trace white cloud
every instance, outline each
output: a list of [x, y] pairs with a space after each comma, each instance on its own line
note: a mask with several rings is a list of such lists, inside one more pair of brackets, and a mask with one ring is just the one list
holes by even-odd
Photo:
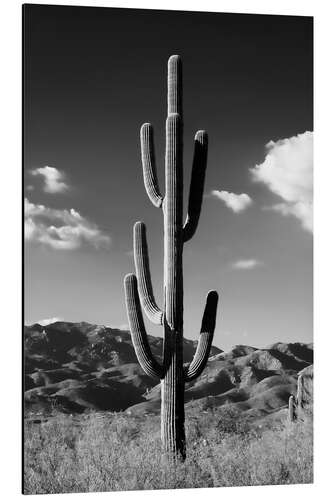
[[43, 319], [36, 322], [42, 326], [46, 326], [49, 325], [58, 321], [63, 321], [63, 318], [53, 317], [54, 318]]
[[65, 192], [69, 189], [69, 185], [65, 181], [65, 174], [57, 169], [53, 167], [46, 166], [31, 170], [30, 173], [34, 176], [41, 175], [44, 179], [44, 191], [48, 193], [61, 193]]
[[288, 138], [279, 140], [275, 142], [271, 141], [266, 145], [267, 153], [264, 162], [250, 169], [254, 180], [265, 183], [273, 193], [279, 196], [283, 201], [270, 207], [265, 207], [279, 212], [286, 216], [292, 215], [300, 220], [304, 229], [309, 231], [313, 231], [313, 132], [307, 132]]
[[311, 232], [313, 231], [313, 207], [312, 203], [297, 202], [292, 204], [288, 203], [284, 203], [276, 204], [270, 207], [265, 207], [265, 209], [269, 209], [280, 213], [285, 216], [292, 215], [301, 220], [303, 228]]
[[25, 202], [25, 239], [43, 244], [54, 249], [67, 250], [71, 250], [79, 248], [82, 244], [87, 243], [92, 245], [96, 248], [110, 245], [110, 237], [102, 232], [97, 225], [89, 221], [73, 209], [67, 210], [62, 210], [50, 208], [43, 205], [37, 205], [30, 202], [26, 197]]
[[240, 260], [236, 261], [232, 264], [232, 268], [238, 270], [250, 270], [255, 268], [261, 265], [261, 264], [258, 260], [254, 259], [249, 259], [245, 260]]
[[213, 190], [211, 194], [224, 202], [226, 206], [236, 213], [243, 211], [250, 206], [253, 202], [249, 195], [244, 193], [240, 194], [231, 193], [233, 192]]

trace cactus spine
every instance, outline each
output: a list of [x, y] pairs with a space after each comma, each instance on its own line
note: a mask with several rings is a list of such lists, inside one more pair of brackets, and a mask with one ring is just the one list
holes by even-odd
[[[183, 244], [192, 238], [198, 225], [201, 208], [207, 158], [208, 138], [205, 131], [198, 131], [195, 136], [194, 153], [187, 218], [183, 226], [183, 133], [182, 110], [182, 64], [179, 56], [171, 56], [168, 62], [168, 114], [166, 122], [165, 197], [160, 194], [156, 173], [152, 126], [148, 122], [142, 126], [140, 134], [144, 184], [149, 198], [154, 206], [162, 208], [164, 220], [164, 305], [163, 310], [158, 307], [154, 298], [150, 274], [146, 229], [143, 222], [137, 222], [134, 226], [134, 257], [136, 274], [128, 274], [124, 279], [126, 305], [132, 340], [138, 360], [146, 374], [161, 379], [161, 435], [164, 451], [173, 457], [178, 456], [185, 460], [186, 454], [184, 420], [184, 384], [200, 375], [206, 364], [210, 352], [215, 326], [218, 295], [216, 291], [210, 291], [207, 296], [198, 345], [193, 360], [187, 368], [183, 364]], [[151, 321], [164, 326], [164, 337], [163, 360], [161, 364], [153, 358], [149, 345], [141, 311], [141, 306]]]

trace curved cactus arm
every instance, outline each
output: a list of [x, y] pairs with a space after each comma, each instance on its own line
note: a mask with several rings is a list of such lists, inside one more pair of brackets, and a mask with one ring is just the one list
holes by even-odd
[[163, 368], [159, 364], [152, 355], [147, 336], [142, 315], [137, 286], [137, 280], [135, 274], [129, 274], [125, 276], [124, 282], [126, 306], [132, 341], [138, 361], [147, 375], [158, 378], [162, 378], [164, 374]]
[[205, 309], [204, 311], [201, 328], [199, 341], [197, 347], [194, 357], [190, 365], [185, 371], [185, 381], [188, 382], [194, 379], [200, 375], [204, 369], [209, 356], [213, 338], [215, 328], [218, 299], [218, 295], [216, 291], [210, 291], [207, 296]]
[[195, 136], [194, 154], [191, 179], [190, 189], [187, 218], [186, 219], [183, 230], [183, 241], [185, 242], [191, 239], [195, 233], [199, 220], [201, 209], [204, 187], [206, 168], [207, 164], [208, 142], [208, 134], [204, 131], [198, 131]]
[[149, 258], [147, 241], [146, 236], [146, 225], [142, 222], [137, 222], [134, 226], [134, 259], [140, 299], [141, 304], [148, 318], [155, 324], [163, 325], [163, 313], [159, 307], [156, 304], [153, 293], [149, 264]]
[[182, 116], [182, 63], [179, 55], [172, 55], [168, 61], [168, 115], [176, 113]]
[[143, 173], [144, 183], [148, 196], [153, 204], [157, 207], [162, 207], [163, 198], [160, 192], [156, 172], [155, 155], [154, 150], [153, 129], [151, 123], [146, 123], [142, 125], [140, 132], [141, 152], [141, 156], [143, 169]]

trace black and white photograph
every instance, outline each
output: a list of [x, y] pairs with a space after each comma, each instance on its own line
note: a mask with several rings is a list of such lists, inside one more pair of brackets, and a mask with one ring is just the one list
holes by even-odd
[[313, 16], [278, 15], [27, 4], [22, 5], [24, 262], [23, 371], [23, 494], [44, 494], [308, 484], [313, 480]]

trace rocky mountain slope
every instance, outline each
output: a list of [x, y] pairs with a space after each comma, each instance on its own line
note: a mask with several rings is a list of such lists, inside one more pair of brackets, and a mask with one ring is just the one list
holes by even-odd
[[[27, 413], [48, 412], [55, 408], [68, 413], [80, 413], [90, 409], [101, 411], [126, 411], [134, 415], [159, 413], [160, 393], [158, 381], [147, 376], [138, 365], [129, 332], [86, 323], [57, 322], [44, 327], [38, 324], [25, 327], [24, 335], [25, 345], [25, 404]], [[207, 367], [199, 378], [186, 386], [185, 398], [188, 405], [194, 405], [204, 411], [207, 406], [220, 406], [228, 404], [252, 418], [259, 418], [273, 414], [286, 407], [290, 393], [296, 394], [297, 373], [313, 363], [313, 344], [289, 343], [277, 343], [262, 349], [240, 345], [225, 353], [213, 346]], [[149, 337], [151, 349], [156, 358], [161, 358], [163, 342], [161, 338]], [[184, 361], [188, 362], [192, 359], [196, 346], [196, 342], [184, 339]]]

